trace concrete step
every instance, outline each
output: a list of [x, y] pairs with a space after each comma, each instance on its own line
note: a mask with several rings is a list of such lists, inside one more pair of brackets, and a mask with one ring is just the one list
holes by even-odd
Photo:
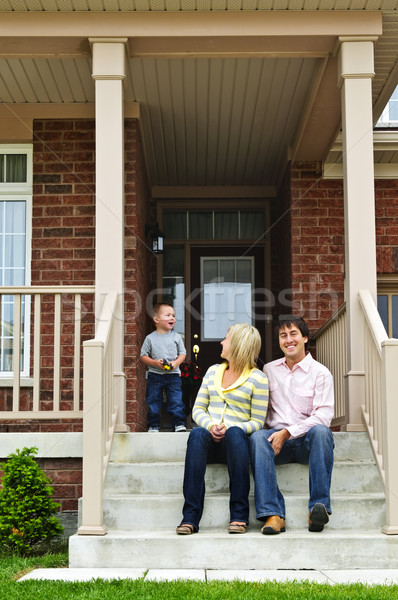
[[[110, 496], [114, 494], [182, 494], [182, 488], [184, 468], [184, 462], [122, 463], [113, 463], [109, 464], [105, 486], [105, 495]], [[332, 494], [349, 493], [367, 493], [382, 492], [382, 486], [377, 468], [373, 462], [364, 460], [360, 462], [346, 461], [339, 461], [335, 463], [332, 479]], [[283, 494], [303, 494], [308, 493], [308, 465], [290, 464], [277, 466], [277, 474], [279, 486]], [[206, 473], [206, 491], [213, 493], [227, 493], [229, 489], [229, 480], [226, 465], [215, 464], [207, 466]], [[253, 479], [250, 488], [254, 489]]]
[[69, 566], [74, 568], [132, 567], [150, 569], [192, 568], [199, 569], [344, 569], [385, 569], [398, 567], [398, 541], [395, 536], [387, 536], [380, 533], [354, 530], [332, 531], [326, 529], [321, 533], [311, 533], [305, 530], [291, 531], [275, 536], [263, 536], [258, 530], [249, 532], [243, 535], [228, 535], [225, 530], [211, 528], [190, 536], [178, 536], [172, 531], [127, 532], [123, 531], [110, 531], [104, 536], [75, 536], [70, 537]]
[[[112, 446], [110, 462], [184, 462], [185, 456], [186, 444], [189, 432], [179, 433], [170, 432], [150, 433], [115, 434]], [[335, 444], [335, 461], [350, 461], [373, 460], [373, 457], [367, 434], [363, 432], [338, 432], [334, 434]]]
[[[111, 530], [139, 531], [145, 528], [146, 531], [175, 530], [182, 517], [183, 497], [179, 494], [158, 495], [152, 494], [148, 495], [140, 494], [138, 495], [125, 495], [104, 497], [104, 524]], [[333, 514], [327, 528], [333, 530], [355, 529], [380, 530], [385, 522], [385, 500], [383, 494], [369, 494], [365, 495], [355, 494], [347, 495], [333, 496], [332, 501]], [[201, 522], [201, 527], [227, 527], [229, 520], [229, 494], [221, 494], [206, 494], [204, 510]], [[308, 519], [308, 495], [290, 495], [285, 498], [286, 505], [287, 525], [290, 529], [306, 529]], [[262, 525], [256, 520], [255, 514], [254, 497], [250, 497], [250, 525], [257, 529]]]

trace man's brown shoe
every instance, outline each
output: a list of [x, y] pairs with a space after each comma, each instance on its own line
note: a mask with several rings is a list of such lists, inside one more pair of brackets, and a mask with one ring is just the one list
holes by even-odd
[[329, 520], [329, 515], [324, 504], [320, 503], [316, 503], [313, 508], [309, 514], [309, 526], [308, 528], [310, 532], [319, 532], [323, 531], [325, 525]]
[[285, 531], [285, 519], [275, 515], [268, 517], [264, 525], [261, 529], [262, 534], [267, 535], [273, 535], [278, 534]]

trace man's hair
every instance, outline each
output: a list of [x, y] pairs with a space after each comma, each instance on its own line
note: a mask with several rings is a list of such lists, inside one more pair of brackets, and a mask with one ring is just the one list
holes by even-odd
[[238, 372], [242, 372], [246, 369], [256, 367], [256, 363], [261, 347], [261, 336], [256, 328], [246, 323], [233, 324], [228, 330], [230, 337], [230, 342], [229, 357], [228, 361]]
[[152, 308], [152, 315], [151, 313], [152, 318], [153, 318], [159, 314], [161, 307], [165, 306], [168, 307], [172, 308], [174, 311], [174, 307], [170, 304], [166, 302], [162, 302], [160, 303], [156, 303]]
[[[305, 320], [301, 317], [293, 317], [288, 318], [280, 319], [278, 323], [275, 327], [275, 334], [277, 339], [279, 339], [279, 334], [284, 328], [288, 328], [297, 327], [301, 333], [303, 337], [307, 337], [309, 340], [309, 329], [307, 324]], [[307, 342], [305, 345], [305, 349], [307, 349]]]

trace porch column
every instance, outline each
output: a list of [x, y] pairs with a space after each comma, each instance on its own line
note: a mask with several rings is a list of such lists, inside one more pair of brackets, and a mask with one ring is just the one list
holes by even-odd
[[107, 293], [113, 290], [118, 293], [118, 303], [115, 324], [115, 391], [119, 406], [115, 431], [126, 431], [124, 357], [124, 227], [124, 93], [123, 86], [126, 75], [125, 54], [125, 46], [128, 38], [94, 38], [90, 40], [93, 58], [93, 71], [92, 76], [95, 82], [96, 154], [96, 229], [95, 292], [95, 305], [97, 324], [104, 298]]
[[338, 84], [341, 88], [344, 179], [345, 262], [345, 289], [347, 312], [347, 352], [346, 405], [347, 431], [358, 431], [364, 429], [361, 414], [361, 406], [364, 402], [364, 350], [363, 319], [358, 298], [359, 289], [368, 289], [376, 303], [377, 297], [374, 181], [373, 132], [371, 82], [374, 75], [373, 52], [373, 43], [378, 38], [356, 38], [340, 37]]

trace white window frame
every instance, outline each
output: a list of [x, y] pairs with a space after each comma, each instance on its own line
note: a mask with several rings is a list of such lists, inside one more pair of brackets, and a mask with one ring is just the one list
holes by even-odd
[[[251, 295], [251, 312], [250, 316], [251, 320], [249, 324], [253, 324], [253, 316], [254, 312], [253, 307], [253, 292], [255, 279], [254, 278], [254, 257], [230, 256], [208, 256], [204, 257], [200, 257], [200, 277], [201, 299], [201, 313], [202, 317], [201, 322], [201, 338], [203, 342], [220, 341], [220, 337], [211, 337], [205, 335], [205, 302], [204, 295], [205, 291], [204, 274], [204, 265], [207, 260], [215, 260], [219, 263], [228, 260], [234, 260], [236, 266], [236, 261], [244, 259], [246, 261], [250, 263], [250, 272], [251, 282], [250, 282], [252, 294]], [[232, 326], [233, 322], [230, 323]]]
[[398, 296], [398, 276], [393, 274], [389, 275], [379, 275], [377, 278], [377, 296], [387, 296], [387, 318], [388, 322], [387, 333], [391, 339], [393, 333], [392, 304], [392, 296]]
[[[396, 127], [398, 123], [398, 119], [392, 119], [390, 116], [390, 112], [393, 104], [398, 105], [398, 85], [394, 91], [386, 105], [376, 125], [380, 127], [385, 126], [391, 125]], [[397, 98], [393, 98], [393, 94], [397, 94]]]
[[[27, 154], [27, 177], [25, 182], [7, 183], [0, 182], [0, 201], [26, 201], [26, 230], [25, 234], [26, 238], [25, 273], [25, 286], [31, 285], [31, 257], [32, 235], [32, 206], [33, 184], [33, 144], [0, 144], [0, 154]], [[24, 359], [20, 375], [28, 378], [30, 370], [30, 328], [31, 296], [25, 296], [25, 310], [24, 321], [25, 325], [24, 338]], [[12, 375], [12, 371], [0, 371], [0, 379], [9, 379]]]

